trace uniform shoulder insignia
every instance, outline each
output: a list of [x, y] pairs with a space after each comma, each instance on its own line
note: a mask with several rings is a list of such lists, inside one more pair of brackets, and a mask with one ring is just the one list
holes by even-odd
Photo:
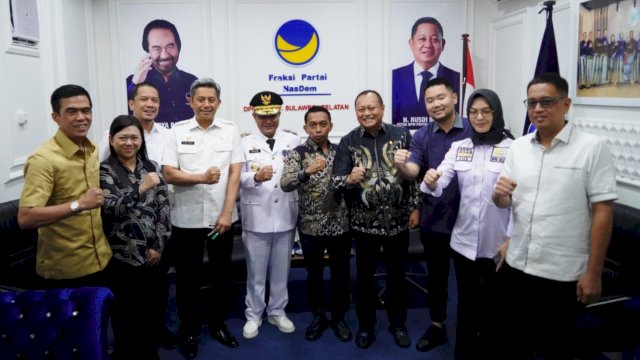
[[241, 138], [243, 138], [252, 134], [252, 132], [243, 132], [240, 134]]
[[283, 129], [283, 131], [294, 135], [297, 136], [298, 136], [298, 132], [297, 134], [295, 131], [288, 129]]

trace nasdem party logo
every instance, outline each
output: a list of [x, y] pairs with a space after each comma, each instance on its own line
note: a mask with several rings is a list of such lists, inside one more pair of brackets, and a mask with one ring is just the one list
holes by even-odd
[[310, 24], [302, 20], [290, 20], [282, 25], [276, 33], [275, 44], [276, 51], [280, 58], [287, 63], [294, 66], [302, 66], [311, 62], [317, 54], [319, 49], [319, 37], [315, 28]]

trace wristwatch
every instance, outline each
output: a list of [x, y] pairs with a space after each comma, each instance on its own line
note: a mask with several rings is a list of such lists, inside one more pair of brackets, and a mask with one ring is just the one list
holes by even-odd
[[80, 211], [79, 201], [75, 200], [70, 204], [70, 208], [73, 213], [76, 213]]

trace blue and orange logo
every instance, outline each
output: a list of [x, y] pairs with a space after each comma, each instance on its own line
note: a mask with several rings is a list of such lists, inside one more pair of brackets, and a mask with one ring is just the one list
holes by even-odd
[[302, 20], [290, 20], [282, 25], [277, 31], [275, 39], [275, 46], [278, 56], [284, 61], [290, 65], [297, 66], [302, 66], [311, 62], [317, 54], [319, 49], [319, 37], [315, 28], [307, 22]]

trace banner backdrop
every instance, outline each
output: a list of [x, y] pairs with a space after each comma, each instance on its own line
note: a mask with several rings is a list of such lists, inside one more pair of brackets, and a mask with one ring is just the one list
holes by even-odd
[[[462, 34], [466, 33], [466, 1], [436, 2], [423, 2], [391, 3], [390, 49], [389, 53], [392, 70], [392, 113], [393, 123], [413, 129], [418, 129], [430, 121], [423, 100], [420, 96], [422, 78], [420, 72], [430, 69], [414, 67], [414, 60], [418, 65], [422, 62], [429, 63], [434, 57], [439, 59], [436, 74], [429, 73], [424, 81], [436, 76], [447, 78], [452, 84], [455, 92], [459, 93], [463, 51], [462, 42]], [[412, 40], [412, 28], [417, 20], [422, 18], [431, 18], [436, 20], [442, 27], [444, 41], [438, 44], [436, 39], [426, 38], [422, 35], [430, 33], [429, 28], [435, 24], [431, 19], [420, 25], [416, 36]]]
[[335, 129], [349, 129], [357, 125], [352, 104], [355, 96], [361, 90], [358, 83], [361, 59], [358, 46], [362, 25], [357, 20], [356, 4], [333, 2], [329, 5], [322, 3], [306, 3], [289, 2], [285, 3], [262, 3], [237, 4], [236, 38], [232, 37], [235, 49], [233, 67], [235, 95], [239, 102], [233, 114], [240, 112], [244, 123], [248, 117], [253, 124], [249, 102], [255, 93], [265, 90], [276, 92], [284, 98], [280, 127], [302, 132], [305, 111], [312, 105], [324, 105], [331, 112]]
[[[118, 50], [122, 74], [116, 85], [125, 87], [127, 95], [134, 85], [142, 81], [150, 82], [158, 88], [160, 97], [160, 110], [156, 122], [170, 128], [173, 123], [193, 117], [193, 113], [187, 102], [187, 94], [191, 83], [194, 79], [203, 75], [205, 57], [200, 43], [203, 39], [204, 27], [199, 14], [199, 6], [193, 3], [175, 4], [118, 3]], [[181, 70], [169, 77], [168, 81], [163, 78], [162, 72], [176, 69]], [[147, 42], [143, 43], [145, 26], [154, 24], [146, 37]]]

